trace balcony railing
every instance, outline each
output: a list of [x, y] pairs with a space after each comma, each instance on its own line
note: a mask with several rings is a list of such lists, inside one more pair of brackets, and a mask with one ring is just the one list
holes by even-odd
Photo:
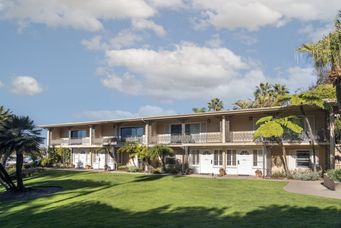
[[220, 132], [213, 132], [211, 133], [203, 133], [187, 135], [183, 135], [179, 134], [180, 135], [161, 134], [154, 136], [151, 137], [150, 142], [152, 144], [186, 144], [199, 143], [197, 144], [204, 143], [221, 143], [222, 141], [222, 136]]
[[230, 132], [230, 138], [226, 141], [233, 142], [251, 142], [253, 141], [253, 137], [254, 131], [232, 131], [234, 132]]

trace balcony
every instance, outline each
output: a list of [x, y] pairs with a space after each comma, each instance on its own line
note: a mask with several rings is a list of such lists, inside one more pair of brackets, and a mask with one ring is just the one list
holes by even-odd
[[228, 142], [252, 142], [253, 140], [253, 135], [255, 131], [232, 131], [234, 132], [230, 132]]
[[212, 133], [205, 133], [186, 135], [179, 135], [161, 134], [154, 136], [151, 137], [150, 142], [152, 144], [190, 144], [217, 143], [221, 143], [222, 141], [222, 134], [219, 132], [214, 132]]

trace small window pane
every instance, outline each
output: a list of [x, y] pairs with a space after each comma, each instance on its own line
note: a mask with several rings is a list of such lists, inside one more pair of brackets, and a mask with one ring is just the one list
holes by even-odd
[[235, 166], [236, 166], [236, 150], [233, 150], [232, 153], [232, 165]]
[[231, 166], [232, 164], [232, 155], [231, 150], [227, 150], [227, 166]]
[[253, 150], [253, 166], [258, 166], [258, 161], [257, 150]]

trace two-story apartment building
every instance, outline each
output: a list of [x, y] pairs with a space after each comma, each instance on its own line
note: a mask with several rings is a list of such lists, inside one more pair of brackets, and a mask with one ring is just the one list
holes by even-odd
[[[255, 175], [255, 170], [260, 170], [263, 174], [268, 175], [275, 171], [283, 169], [283, 159], [281, 147], [275, 142], [262, 142], [253, 140], [253, 133], [257, 129], [256, 122], [259, 118], [269, 115], [277, 116], [302, 115], [299, 107], [272, 107], [268, 108], [262, 108], [186, 114], [117, 120], [110, 120], [42, 125], [41, 127], [47, 129], [47, 147], [64, 147], [72, 149], [72, 159], [75, 167], [83, 168], [87, 165], [97, 169], [103, 169], [106, 165], [113, 168], [113, 160], [106, 154], [97, 151], [104, 145], [111, 145], [116, 149], [128, 141], [140, 143], [151, 147], [157, 144], [165, 144], [173, 148], [176, 153], [176, 159], [186, 167], [192, 168], [196, 173], [211, 174], [217, 174], [222, 167], [230, 175]], [[305, 111], [313, 130], [315, 139], [315, 159], [318, 165], [323, 168], [327, 167], [330, 149], [329, 134], [328, 113], [318, 108], [310, 106], [304, 106]], [[306, 169], [311, 168], [313, 159], [312, 144], [304, 132], [300, 135], [286, 135], [284, 143], [287, 152], [288, 169]], [[129, 162], [128, 155], [122, 154], [118, 156], [118, 163], [125, 164]], [[306, 128], [303, 120], [302, 127]]]

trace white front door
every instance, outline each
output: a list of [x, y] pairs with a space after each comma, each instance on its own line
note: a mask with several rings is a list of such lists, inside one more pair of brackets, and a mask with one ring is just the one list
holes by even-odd
[[105, 167], [105, 154], [103, 153], [96, 153], [98, 154], [94, 154], [95, 158], [93, 164], [93, 168], [96, 169], [104, 169]]
[[252, 175], [252, 154], [247, 150], [241, 150], [237, 155], [237, 165], [238, 175]]
[[84, 152], [80, 152], [78, 153], [74, 153], [74, 164], [76, 168], [85, 168], [86, 158], [86, 153]]
[[205, 151], [201, 154], [200, 155], [200, 173], [204, 173], [209, 174], [213, 173], [213, 154], [209, 151]]

